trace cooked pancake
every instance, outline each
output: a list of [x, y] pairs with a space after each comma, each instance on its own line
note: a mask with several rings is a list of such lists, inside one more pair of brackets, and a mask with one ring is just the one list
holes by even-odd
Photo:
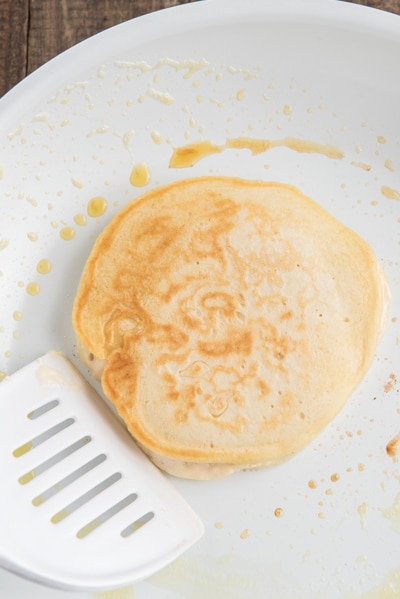
[[190, 478], [216, 478], [234, 471], [279, 463], [302, 449], [338, 414], [372, 363], [387, 311], [388, 295], [386, 279], [369, 244], [294, 187], [282, 184], [211, 177], [186, 180], [150, 191], [121, 210], [96, 241], [81, 278], [73, 310], [73, 321], [81, 357], [101, 380], [102, 387], [136, 441], [158, 466], [173, 474]]

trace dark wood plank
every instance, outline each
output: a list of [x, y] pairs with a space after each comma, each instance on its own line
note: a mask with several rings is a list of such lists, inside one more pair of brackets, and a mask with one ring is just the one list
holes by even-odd
[[394, 13], [400, 15], [400, 0], [345, 0], [349, 2], [383, 10]]
[[0, 97], [23, 78], [27, 72], [26, 68], [28, 23], [29, 19], [29, 0], [0, 0]]
[[31, 4], [30, 17], [29, 40], [27, 72], [30, 73], [56, 55], [75, 44], [107, 28], [143, 14], [164, 8], [190, 2], [195, 0], [52, 0], [30, 0]]
[[[146, 13], [176, 5], [188, 3], [197, 0], [0, 0], [0, 97], [28, 74], [64, 50], [100, 31], [119, 23]], [[365, 5], [400, 14], [400, 0], [346, 0], [344, 1]]]

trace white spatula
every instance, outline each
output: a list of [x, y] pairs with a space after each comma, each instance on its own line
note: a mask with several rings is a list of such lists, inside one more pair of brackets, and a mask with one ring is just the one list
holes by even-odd
[[199, 539], [203, 533], [203, 524], [169, 481], [145, 456], [105, 403], [66, 358], [55, 352], [50, 352], [0, 383], [0, 566], [45, 585], [67, 590], [98, 591], [121, 587], [147, 577], [167, 565]]

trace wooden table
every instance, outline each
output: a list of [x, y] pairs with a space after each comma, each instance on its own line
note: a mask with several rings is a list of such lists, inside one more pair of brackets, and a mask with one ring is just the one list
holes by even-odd
[[[0, 0], [0, 97], [22, 79], [41, 65], [64, 50], [84, 39], [111, 26], [132, 18], [160, 9], [197, 0]], [[393, 12], [400, 14], [400, 0], [345, 0]]]

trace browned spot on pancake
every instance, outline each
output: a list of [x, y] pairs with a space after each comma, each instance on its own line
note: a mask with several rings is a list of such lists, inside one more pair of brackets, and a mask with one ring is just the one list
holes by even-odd
[[217, 357], [225, 356], [231, 354], [243, 354], [247, 355], [250, 354], [252, 346], [252, 335], [250, 331], [232, 331], [228, 337], [222, 340], [210, 340], [212, 341], [199, 340], [197, 345], [200, 352], [206, 356]]
[[294, 315], [292, 310], [290, 310], [285, 312], [280, 316], [280, 320], [282, 321], [292, 319]]

